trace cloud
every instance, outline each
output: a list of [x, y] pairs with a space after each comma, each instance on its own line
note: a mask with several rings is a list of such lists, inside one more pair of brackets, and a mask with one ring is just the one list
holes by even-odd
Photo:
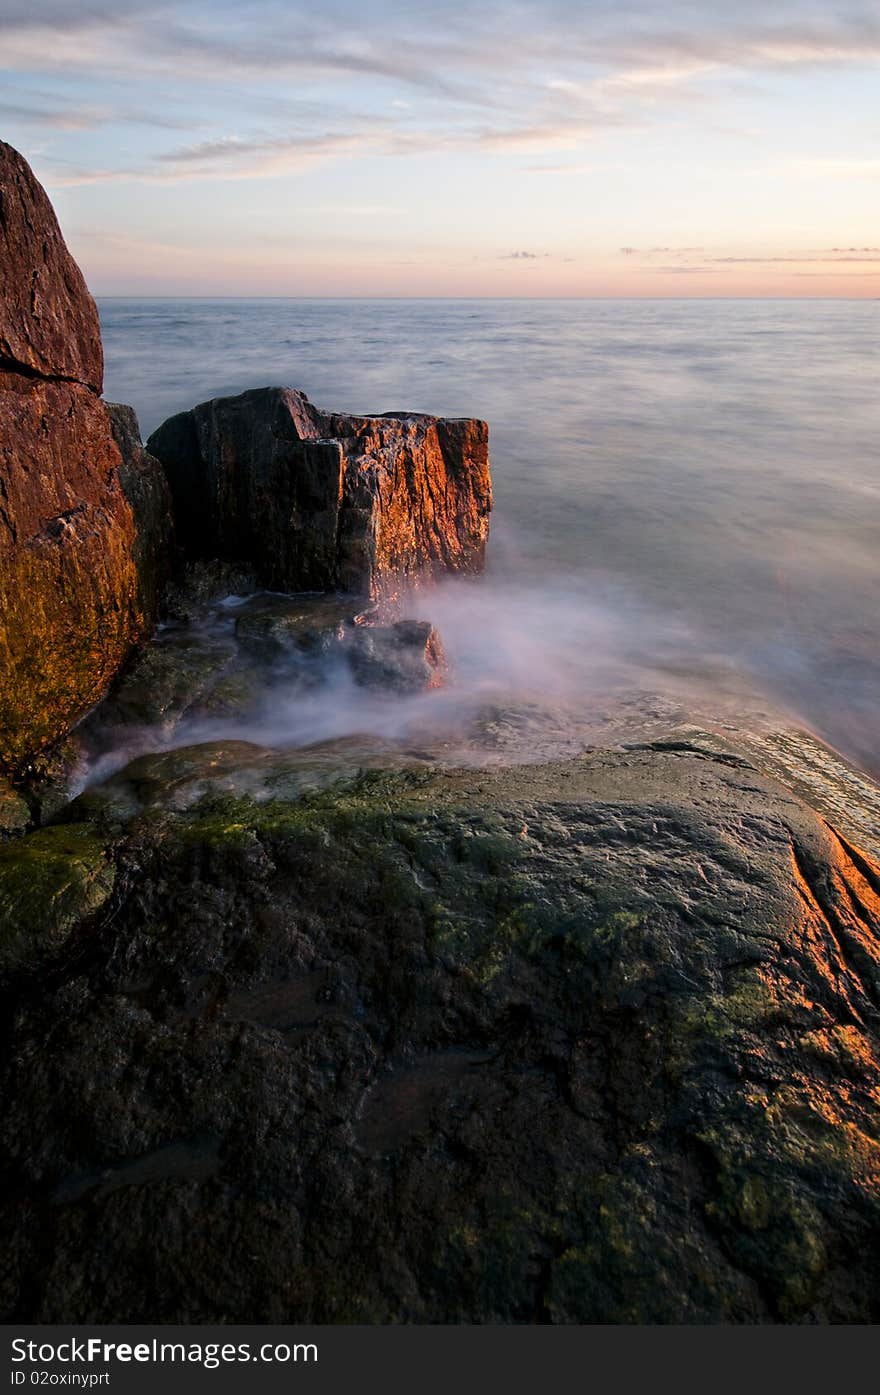
[[[189, 128], [208, 132], [205, 139], [112, 169], [59, 168], [56, 183], [110, 179], [167, 182], [178, 179], [274, 177], [313, 163], [365, 153], [404, 157], [463, 150], [507, 157], [580, 150], [608, 130], [643, 127], [683, 102], [705, 100], [711, 81], [773, 70], [811, 70], [819, 66], [864, 65], [880, 59], [880, 19], [875, 6], [839, 0], [777, 0], [771, 10], [754, 0], [741, 0], [727, 12], [689, 0], [670, 0], [662, 9], [650, 0], [491, 0], [477, 8], [452, 0], [425, 0], [416, 7], [401, 0], [326, 0], [320, 8], [293, 0], [177, 0], [77, 0], [0, 0], [0, 66], [11, 73], [52, 75], [65, 83], [126, 84], [143, 95], [141, 116], [112, 105], [97, 107], [57, 97], [37, 102], [5, 96], [0, 112], [42, 128], [72, 131], [117, 122], [182, 127], [185, 122], [146, 114], [160, 110], [164, 86], [199, 115]], [[803, 160], [802, 174], [860, 178], [880, 173], [880, 160]], [[315, 108], [292, 132], [284, 114], [284, 90], [294, 90]], [[531, 173], [574, 173], [590, 166], [552, 162], [529, 165]], [[239, 131], [216, 130], [217, 109], [235, 109]], [[387, 116], [382, 125], [358, 109], [371, 104]]]
[[658, 272], [666, 274], [695, 275], [723, 274], [718, 267], [714, 267], [703, 264], [698, 266], [666, 265], [659, 265], [643, 266], [642, 270], [649, 273]]
[[537, 261], [549, 257], [550, 253], [538, 253], [525, 250], [519, 250], [504, 254], [498, 259], [502, 260], [525, 261]]
[[[751, 254], [712, 254], [705, 248], [698, 246], [673, 247], [663, 246], [641, 249], [631, 246], [620, 247], [620, 253], [629, 258], [639, 258], [648, 263], [646, 270], [684, 271], [703, 271], [724, 266], [745, 265], [765, 265], [770, 266], [798, 263], [813, 265], [825, 264], [866, 263], [871, 264], [880, 262], [880, 248], [835, 248], [814, 252]], [[656, 266], [652, 260], [659, 256], [673, 256], [681, 258], [690, 265]]]
[[661, 255], [687, 255], [700, 253], [704, 251], [702, 246], [685, 246], [681, 247], [669, 246], [657, 246], [645, 249], [641, 249], [631, 246], [625, 246], [620, 248], [621, 253], [627, 256], [635, 256], [640, 255], [646, 257]]
[[790, 263], [798, 263], [817, 264], [824, 263], [832, 265], [844, 263], [875, 263], [880, 261], [880, 255], [874, 256], [826, 256], [820, 255], [750, 256], [728, 256], [712, 258], [712, 262], [723, 264], [743, 264], [774, 265]]
[[106, 119], [106, 115], [98, 109], [45, 105], [39, 102], [0, 100], [0, 116], [15, 121], [69, 131], [88, 129], [101, 124]]
[[176, 119], [145, 109], [129, 109], [108, 106], [80, 105], [65, 103], [60, 93], [24, 93], [17, 99], [0, 99], [0, 115], [14, 121], [53, 128], [60, 131], [77, 131], [94, 129], [110, 124], [140, 125], [161, 130], [192, 129], [192, 117]]
[[805, 178], [822, 178], [847, 179], [880, 178], [880, 158], [824, 157], [793, 161], [789, 167], [792, 172]]

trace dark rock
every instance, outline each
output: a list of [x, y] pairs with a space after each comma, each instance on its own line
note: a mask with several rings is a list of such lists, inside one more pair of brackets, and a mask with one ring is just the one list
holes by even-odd
[[0, 777], [0, 838], [22, 833], [30, 827], [32, 820], [30, 808], [26, 800], [8, 781]]
[[406, 620], [387, 626], [361, 626], [354, 632], [350, 647], [349, 659], [356, 681], [364, 686], [385, 688], [402, 693], [412, 693], [442, 686], [445, 667], [445, 658], [439, 634], [429, 622]]
[[230, 667], [234, 656], [231, 646], [183, 630], [161, 635], [140, 652], [126, 669], [108, 698], [96, 712], [88, 728], [156, 724], [171, 729], [207, 695]]
[[132, 554], [137, 572], [140, 608], [145, 615], [154, 619], [158, 614], [173, 570], [174, 545], [170, 490], [161, 463], [144, 449], [134, 408], [123, 404], [107, 403], [113, 436], [122, 457], [119, 478], [123, 493], [132, 511], [135, 529]]
[[475, 420], [446, 420], [416, 414], [358, 417], [319, 411], [303, 394], [292, 389], [268, 388], [208, 402], [166, 421], [149, 439], [148, 448], [163, 462], [171, 486], [179, 541], [187, 557], [215, 557], [253, 566], [263, 586], [284, 591], [335, 590], [373, 596], [394, 589], [403, 582], [483, 569], [491, 497], [486, 424]]
[[39, 752], [28, 761], [19, 773], [19, 787], [30, 808], [33, 821], [40, 826], [54, 820], [73, 797], [72, 792], [82, 769], [85, 756], [80, 730], [55, 743], [47, 750]]
[[255, 571], [215, 559], [189, 560], [177, 569], [165, 595], [163, 612], [174, 620], [188, 622], [201, 619], [211, 606], [228, 597], [246, 597], [259, 589]]
[[[373, 775], [307, 798], [213, 790], [157, 821], [136, 820], [115, 859], [115, 885], [46, 982], [28, 979], [26, 954], [11, 989], [0, 1070], [0, 1210], [5, 1256], [0, 1285], [6, 1322], [151, 1322], [864, 1323], [880, 1319], [880, 1190], [878, 1162], [880, 869], [848, 841], [742, 759], [680, 742], [665, 749], [599, 752], [577, 762], [531, 769]], [[104, 897], [101, 839], [88, 821], [79, 846], [48, 849], [64, 863], [84, 856]], [[242, 764], [264, 780], [270, 759], [251, 750]], [[25, 850], [50, 829], [3, 846]]]
[[325, 656], [335, 650], [355, 628], [356, 608], [348, 601], [334, 597], [258, 597], [237, 615], [234, 635], [241, 646], [259, 660], [272, 663], [286, 655], [297, 654], [309, 658]]
[[103, 841], [95, 837], [89, 824], [48, 827], [0, 844], [0, 981], [18, 973], [39, 975], [73, 944], [111, 897], [115, 880], [115, 867]]

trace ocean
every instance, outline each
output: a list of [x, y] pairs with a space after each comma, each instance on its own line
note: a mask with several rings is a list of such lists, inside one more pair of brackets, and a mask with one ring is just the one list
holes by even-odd
[[[800, 728], [813, 733], [862, 770], [880, 777], [880, 301], [593, 300], [258, 300], [102, 299], [99, 303], [105, 347], [105, 396], [134, 405], [145, 437], [167, 416], [205, 399], [271, 383], [299, 387], [321, 406], [359, 413], [407, 409], [487, 419], [496, 496], [486, 577], [418, 600], [417, 609], [441, 628], [464, 692], [516, 696], [505, 720], [526, 750], [570, 749], [607, 731], [648, 730], [691, 720], [733, 731], [758, 725]], [[294, 742], [329, 734], [320, 726], [290, 732]]]

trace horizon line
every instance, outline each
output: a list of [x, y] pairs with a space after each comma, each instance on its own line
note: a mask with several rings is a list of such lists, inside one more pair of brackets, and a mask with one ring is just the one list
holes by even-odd
[[731, 301], [753, 302], [758, 301], [829, 301], [874, 303], [880, 300], [880, 295], [715, 295], [643, 296], [607, 295], [502, 296], [450, 295], [324, 295], [315, 293], [291, 295], [200, 293], [156, 293], [120, 292], [110, 293], [91, 291], [93, 298], [104, 300], [255, 300], [278, 301], [471, 301], [526, 302], [615, 301], [662, 303], [676, 302]]

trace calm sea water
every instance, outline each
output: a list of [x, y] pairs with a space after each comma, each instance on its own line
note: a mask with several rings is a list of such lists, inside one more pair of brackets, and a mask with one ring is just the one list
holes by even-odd
[[207, 398], [270, 383], [298, 386], [321, 405], [360, 413], [404, 409], [488, 419], [496, 494], [489, 572], [463, 608], [438, 597], [438, 612], [466, 663], [499, 651], [497, 672], [565, 693], [587, 709], [601, 691], [678, 694], [747, 722], [750, 713], [777, 711], [806, 726], [876, 776], [880, 765], [880, 302], [107, 300], [100, 302], [106, 357], [106, 396], [136, 406], [145, 436], [168, 415]]

